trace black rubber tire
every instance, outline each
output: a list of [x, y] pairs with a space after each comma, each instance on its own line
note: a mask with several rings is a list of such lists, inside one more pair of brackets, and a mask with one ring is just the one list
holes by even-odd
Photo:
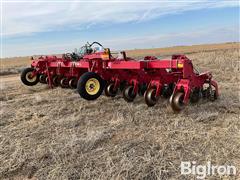
[[200, 100], [201, 94], [201, 93], [200, 89], [197, 89], [193, 90], [193, 91], [190, 96], [190, 102], [192, 103], [196, 103]]
[[115, 90], [113, 90], [114, 86], [114, 83], [108, 83], [110, 84], [106, 85], [104, 91], [106, 96], [109, 97], [115, 97], [117, 94], [118, 90], [113, 91]]
[[146, 83], [144, 83], [139, 86], [138, 95], [140, 96], [144, 96], [145, 93], [148, 87]]
[[46, 82], [46, 84], [49, 84], [49, 79], [47, 75], [45, 80]]
[[125, 81], [121, 81], [120, 84], [119, 89], [121, 92], [125, 89], [127, 82]]
[[129, 102], [133, 102], [134, 98], [135, 100], [136, 95], [137, 94], [133, 92], [134, 88], [133, 86], [126, 86], [124, 90], [123, 91], [123, 97], [125, 101]]
[[60, 85], [60, 81], [61, 79], [58, 75], [54, 75], [52, 79], [52, 82], [53, 86], [57, 86], [56, 87]]
[[209, 100], [213, 102], [214, 101], [217, 99], [216, 90], [212, 90], [212, 91], [209, 96]]
[[170, 98], [173, 92], [175, 86], [172, 82], [171, 84], [163, 86], [162, 91], [161, 89], [162, 95], [165, 99], [166, 98]]
[[154, 106], [157, 102], [158, 99], [156, 97], [156, 88], [150, 88], [145, 92], [144, 97], [145, 101], [148, 106], [149, 107], [150, 107]]
[[[85, 99], [88, 100], [94, 100], [98, 98], [102, 93], [104, 88], [104, 82], [102, 78], [97, 74], [93, 72], [87, 72], [83, 74], [78, 81], [77, 88], [77, 90], [80, 96]], [[85, 87], [88, 80], [90, 79], [93, 78], [97, 79], [100, 85], [98, 92], [96, 94], [92, 95], [87, 92]]]
[[39, 77], [40, 76], [36, 75], [36, 79], [33, 81], [32, 82], [27, 79], [32, 78], [28, 76], [32, 73], [31, 72], [35, 71], [34, 70], [34, 68], [27, 68], [25, 69], [21, 72], [21, 79], [22, 83], [28, 86], [32, 86], [36, 85], [39, 81]]
[[63, 88], [68, 88], [69, 87], [69, 83], [68, 78], [63, 77], [60, 81], [60, 86]]
[[42, 73], [39, 77], [39, 82], [45, 84], [46, 84], [46, 78], [47, 76], [43, 74]]
[[203, 89], [202, 92], [201, 90], [202, 98], [206, 98], [205, 99], [209, 97], [209, 90], [208, 89]]
[[183, 92], [177, 92], [171, 96], [170, 99], [170, 104], [173, 110], [173, 111], [178, 112], [179, 112], [185, 108], [185, 106], [183, 102], [184, 94]]
[[73, 89], [76, 89], [77, 87], [77, 78], [71, 78], [69, 81], [69, 87]]

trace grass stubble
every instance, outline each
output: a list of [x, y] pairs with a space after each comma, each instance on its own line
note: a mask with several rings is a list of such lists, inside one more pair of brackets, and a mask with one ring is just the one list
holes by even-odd
[[[192, 104], [179, 114], [173, 113], [168, 104], [168, 100], [160, 99], [158, 104], [154, 107], [148, 109], [142, 97], [137, 97], [133, 103], [126, 103], [120, 95], [114, 98], [102, 96], [96, 101], [89, 102], [81, 99], [77, 93], [72, 90], [59, 88], [49, 89], [44, 85], [39, 85], [32, 87], [27, 87], [21, 84], [19, 79], [2, 80], [0, 98], [1, 102], [0, 139], [0, 179], [127, 179], [191, 179], [195, 176], [180, 176], [180, 161], [195, 161], [199, 164], [205, 164], [209, 161], [216, 165], [234, 165], [238, 170], [238, 175], [227, 178], [240, 179], [240, 125], [239, 116], [240, 112], [239, 99], [239, 70], [240, 66], [239, 55], [239, 48], [226, 49], [188, 53], [188, 57], [193, 60], [194, 65], [198, 66], [201, 71], [210, 70], [218, 82], [221, 95], [217, 101], [213, 102], [202, 100], [197, 104]], [[218, 177], [210, 177], [214, 179]]]

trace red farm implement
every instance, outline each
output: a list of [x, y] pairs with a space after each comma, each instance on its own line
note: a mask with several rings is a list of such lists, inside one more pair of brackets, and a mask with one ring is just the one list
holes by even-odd
[[153, 56], [147, 56], [142, 60], [137, 60], [127, 57], [125, 51], [118, 53], [117, 57], [107, 48], [103, 48], [101, 44], [94, 42], [95, 43], [84, 45], [79, 53], [64, 54], [61, 58], [54, 56], [42, 56], [37, 59], [32, 60], [31, 68], [26, 68], [21, 75], [21, 79], [24, 84], [30, 86], [37, 84], [39, 82], [46, 83], [51, 87], [56, 86], [76, 88], [81, 97], [88, 100], [96, 100], [104, 91], [106, 96], [115, 97], [120, 89], [124, 99], [131, 103], [137, 95], [143, 95], [147, 106], [155, 106], [160, 96], [170, 97], [170, 105], [174, 111], [181, 111], [189, 101], [196, 102], [202, 97], [209, 98], [212, 102], [219, 96], [217, 83], [213, 80], [211, 72], [200, 73], [196, 72], [190, 59], [183, 55], [173, 55], [171, 59], [158, 59]]

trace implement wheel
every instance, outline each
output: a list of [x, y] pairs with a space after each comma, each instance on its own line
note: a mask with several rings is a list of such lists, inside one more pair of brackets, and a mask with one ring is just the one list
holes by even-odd
[[69, 87], [73, 89], [76, 89], [77, 87], [77, 78], [71, 78], [69, 81]]
[[155, 88], [151, 88], [149, 89], [145, 92], [144, 97], [146, 104], [150, 107], [154, 106], [157, 102], [158, 99], [156, 97], [156, 89]]
[[69, 82], [67, 78], [62, 78], [60, 81], [60, 86], [63, 88], [68, 88], [69, 86]]
[[145, 93], [148, 87], [146, 83], [144, 83], [139, 86], [138, 95], [140, 96], [144, 96]]
[[121, 92], [125, 89], [126, 85], [126, 81], [121, 81], [120, 84], [119, 89]]
[[47, 76], [43, 74], [42, 73], [39, 77], [39, 82], [45, 84], [46, 84], [46, 78]]
[[135, 92], [134, 94], [134, 86], [127, 86], [123, 91], [123, 97], [125, 101], [129, 102], [133, 102], [134, 98], [135, 100], [136, 94]]
[[59, 86], [61, 78], [60, 80], [60, 77], [58, 75], [54, 75], [52, 79], [52, 82], [54, 86]]
[[97, 74], [93, 72], [85, 72], [80, 78], [77, 85], [77, 90], [81, 97], [87, 100], [94, 100], [98, 98], [102, 93], [104, 88], [104, 83], [101, 77]]
[[105, 89], [104, 92], [105, 90], [105, 95], [108, 97], [115, 97], [117, 94], [118, 90], [115, 90], [114, 92], [114, 83], [109, 83], [106, 87], [105, 85]]
[[190, 102], [192, 103], [196, 103], [200, 100], [201, 94], [200, 93], [200, 89], [194, 89], [191, 94], [190, 97]]
[[177, 92], [171, 96], [170, 99], [170, 104], [173, 110], [173, 111], [178, 112], [179, 112], [184, 109], [185, 106], [183, 101], [184, 97], [184, 93], [182, 92]]
[[49, 80], [48, 75], [45, 80], [47, 85], [48, 83], [49, 85]]
[[39, 82], [39, 78], [38, 75], [32, 76], [32, 74], [34, 70], [33, 68], [27, 68], [23, 70], [21, 74], [21, 80], [23, 83], [24, 84], [28, 86], [32, 86], [37, 84]]
[[216, 90], [212, 90], [210, 93], [209, 98], [209, 100], [213, 102], [214, 101], [218, 98], [216, 92]]

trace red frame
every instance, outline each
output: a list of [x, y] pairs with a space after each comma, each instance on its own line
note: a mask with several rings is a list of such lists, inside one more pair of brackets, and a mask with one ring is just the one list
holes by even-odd
[[174, 94], [178, 91], [184, 91], [184, 103], [188, 103], [191, 93], [194, 88], [202, 88], [206, 82], [215, 88], [217, 97], [219, 95], [217, 83], [213, 80], [210, 72], [207, 72], [200, 74], [195, 73], [194, 71], [192, 62], [184, 55], [173, 55], [171, 59], [158, 59], [153, 56], [147, 56], [142, 60], [135, 60], [130, 58], [120, 59], [114, 58], [105, 52], [99, 52], [88, 55], [85, 55], [82, 59], [76, 62], [69, 60], [71, 59], [58, 58], [55, 56], [49, 56], [41, 57], [35, 60], [33, 60], [31, 66], [35, 68], [35, 74], [47, 74], [49, 81], [49, 86], [52, 86], [52, 81], [51, 77], [54, 75], [61, 75], [70, 79], [74, 77], [79, 79], [82, 74], [86, 72], [93, 72], [97, 73], [105, 80], [114, 82], [114, 86], [115, 90], [119, 86], [121, 81], [125, 81], [134, 86], [134, 91], [138, 92], [138, 84], [147, 83], [149, 88], [156, 87], [156, 96], [160, 96], [162, 87], [166, 84], [175, 83]]

